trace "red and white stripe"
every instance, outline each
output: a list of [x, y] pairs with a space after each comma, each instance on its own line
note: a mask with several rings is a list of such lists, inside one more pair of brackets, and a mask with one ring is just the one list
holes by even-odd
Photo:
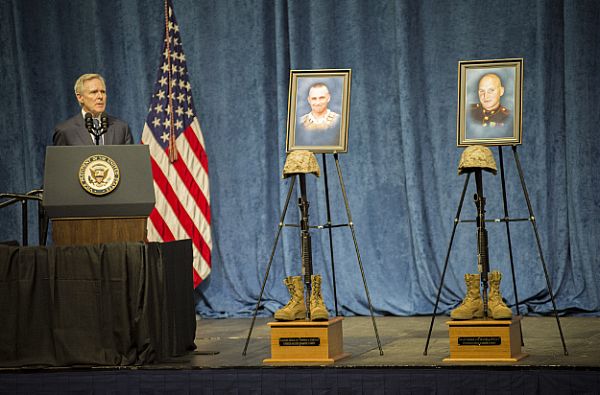
[[208, 174], [208, 163], [202, 134], [198, 120], [195, 116], [189, 127], [177, 137], [176, 142], [179, 158], [171, 164], [168, 149], [163, 149], [146, 123], [142, 135], [142, 143], [149, 145], [154, 182], [156, 205], [149, 218], [148, 225], [148, 241], [166, 242], [176, 240], [191, 239], [193, 248], [194, 288], [209, 275], [211, 268], [211, 253], [212, 245], [210, 225], [210, 200]]

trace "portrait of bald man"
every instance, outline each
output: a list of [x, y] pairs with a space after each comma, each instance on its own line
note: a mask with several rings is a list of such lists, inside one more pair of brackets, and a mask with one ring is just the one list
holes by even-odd
[[472, 104], [470, 110], [470, 116], [474, 126], [488, 127], [492, 128], [505, 126], [511, 117], [511, 113], [509, 109], [501, 103], [501, 99], [506, 89], [503, 87], [501, 78], [496, 73], [489, 73], [482, 76], [479, 80], [477, 93], [479, 98], [479, 103]]

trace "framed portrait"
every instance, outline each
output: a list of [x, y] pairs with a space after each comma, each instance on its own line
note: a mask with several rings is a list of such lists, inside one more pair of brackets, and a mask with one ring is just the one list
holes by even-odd
[[523, 59], [519, 58], [508, 59], [465, 61], [460, 61], [458, 71], [458, 103], [457, 126], [457, 146], [480, 145], [492, 146], [503, 145], [516, 145], [522, 143], [522, 100], [523, 78]]
[[297, 150], [308, 150], [314, 153], [347, 153], [348, 135], [348, 126], [350, 102], [351, 69], [323, 69], [321, 70], [290, 70], [286, 143], [286, 152]]

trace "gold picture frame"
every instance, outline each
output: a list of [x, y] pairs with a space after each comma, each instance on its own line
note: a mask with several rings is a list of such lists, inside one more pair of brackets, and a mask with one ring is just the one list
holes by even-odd
[[308, 150], [314, 153], [346, 153], [348, 148], [348, 127], [350, 103], [351, 69], [321, 69], [319, 70], [290, 70], [286, 140], [286, 152], [298, 150]]
[[522, 104], [523, 82], [523, 58], [518, 58], [505, 59], [460, 61], [458, 69], [458, 102], [457, 125], [457, 146], [482, 145], [488, 146], [509, 145], [520, 145], [522, 141]]

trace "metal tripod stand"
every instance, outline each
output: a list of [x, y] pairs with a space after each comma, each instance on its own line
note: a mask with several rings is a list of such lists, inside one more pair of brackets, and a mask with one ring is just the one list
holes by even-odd
[[[504, 222], [506, 226], [509, 254], [517, 314], [519, 314], [519, 301], [516, 286], [516, 281], [513, 257], [509, 223], [517, 221], [529, 221], [532, 225], [536, 240], [537, 249], [545, 276], [547, 288], [550, 296], [553, 308], [553, 313], [556, 320], [565, 357], [568, 353], [557, 310], [550, 279], [544, 257], [536, 222], [528, 192], [525, 182], [524, 175], [517, 151], [517, 146], [513, 145], [512, 150], [529, 214], [528, 218], [509, 218], [506, 193], [502, 146], [498, 146], [500, 165], [502, 192], [504, 213], [504, 217], [499, 219], [485, 220], [487, 222]], [[433, 311], [425, 347], [423, 354], [427, 355], [428, 348], [435, 319], [442, 289], [457, 226], [461, 222], [475, 222], [475, 220], [460, 220], [460, 216], [468, 183], [470, 178], [470, 174], [468, 172], [464, 185], [459, 202], [458, 208], [454, 219], [454, 223], [447, 251]], [[521, 342], [523, 346], [522, 338]]]
[[[380, 355], [384, 355], [380, 340], [374, 316], [370, 295], [360, 254], [345, 187], [339, 162], [338, 153], [333, 153], [347, 216], [348, 223], [332, 225], [331, 220], [331, 215], [329, 199], [329, 193], [326, 163], [326, 154], [322, 154], [322, 158], [326, 200], [327, 224], [318, 226], [310, 226], [310, 228], [323, 229], [328, 229], [331, 263], [336, 317], [338, 314], [333, 247], [332, 230], [333, 228], [346, 226], [350, 228], [352, 236], [358, 263], [361, 274], [376, 339]], [[250, 327], [242, 354], [245, 357], [249, 343], [268, 277], [283, 226], [300, 227], [299, 224], [288, 225], [284, 223], [285, 218], [296, 180], [296, 176], [294, 173], [289, 182], [289, 188], [280, 218], [277, 232], [275, 238], [257, 302], [254, 310]], [[300, 182], [302, 188], [303, 180], [304, 174], [300, 174]]]

